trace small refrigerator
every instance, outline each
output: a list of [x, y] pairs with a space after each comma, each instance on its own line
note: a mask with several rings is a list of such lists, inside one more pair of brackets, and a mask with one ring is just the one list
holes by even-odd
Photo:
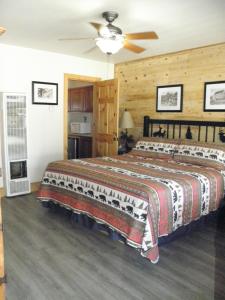
[[75, 159], [79, 158], [79, 137], [69, 137], [68, 140], [68, 159]]

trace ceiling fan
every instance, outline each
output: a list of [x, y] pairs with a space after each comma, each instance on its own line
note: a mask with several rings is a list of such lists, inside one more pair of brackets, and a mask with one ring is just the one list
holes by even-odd
[[[148, 32], [133, 33], [127, 34], [123, 34], [121, 29], [112, 24], [119, 15], [117, 12], [109, 11], [102, 13], [102, 17], [109, 23], [105, 25], [99, 23], [91, 22], [89, 23], [97, 30], [98, 36], [97, 38], [71, 38], [59, 39], [62, 40], [72, 40], [95, 39], [96, 44], [100, 49], [103, 52], [107, 54], [113, 54], [118, 52], [122, 48], [124, 48], [135, 53], [140, 53], [146, 50], [146, 49], [135, 44], [128, 42], [131, 40], [140, 40], [155, 39], [159, 39], [156, 33], [152, 31]], [[88, 52], [97, 47], [91, 48]]]
[[4, 27], [0, 27], [0, 35], [2, 35], [6, 30]]

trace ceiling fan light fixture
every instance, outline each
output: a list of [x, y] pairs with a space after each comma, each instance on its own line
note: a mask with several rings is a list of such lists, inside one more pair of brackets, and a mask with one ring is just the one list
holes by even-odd
[[5, 34], [6, 29], [4, 27], [0, 27], [0, 34], [1, 36], [4, 32]]
[[112, 38], [99, 37], [95, 39], [96, 43], [96, 44], [100, 49], [103, 53], [110, 54], [114, 54], [118, 52], [124, 46], [125, 36], [121, 35], [117, 36], [115, 36]]
[[99, 37], [110, 38], [112, 35], [108, 27], [106, 26], [102, 26], [99, 31], [98, 33]]

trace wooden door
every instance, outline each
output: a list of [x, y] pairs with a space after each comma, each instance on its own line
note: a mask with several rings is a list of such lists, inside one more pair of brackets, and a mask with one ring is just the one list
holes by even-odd
[[107, 156], [116, 155], [118, 150], [118, 83], [116, 79], [97, 82], [94, 88], [94, 101], [93, 128], [93, 156]]

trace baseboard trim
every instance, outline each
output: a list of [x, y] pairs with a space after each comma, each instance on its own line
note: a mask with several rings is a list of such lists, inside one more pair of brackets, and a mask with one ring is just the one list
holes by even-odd
[[[32, 193], [37, 191], [39, 189], [40, 183], [41, 182], [35, 182], [31, 183], [31, 191]], [[0, 197], [4, 197], [5, 195], [5, 191], [4, 187], [1, 187], [0, 190]]]

